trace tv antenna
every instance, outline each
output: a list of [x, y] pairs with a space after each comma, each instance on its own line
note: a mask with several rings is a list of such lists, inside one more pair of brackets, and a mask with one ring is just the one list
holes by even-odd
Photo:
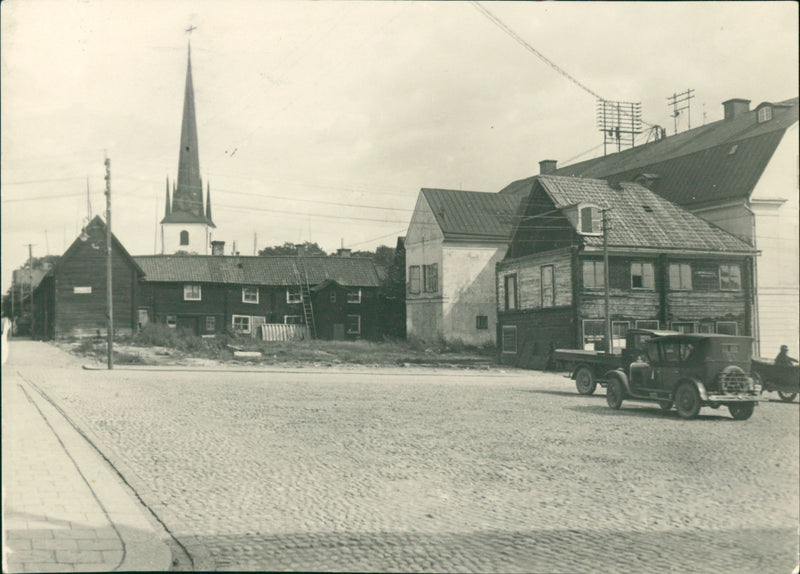
[[687, 91], [680, 94], [673, 94], [673, 96], [667, 98], [668, 102], [673, 108], [674, 130], [677, 135], [677, 126], [678, 118], [683, 110], [687, 110], [687, 121], [688, 125], [687, 129], [691, 129], [690, 100], [694, 98], [694, 89], [687, 89]]
[[604, 135], [604, 155], [607, 155], [609, 144], [616, 145], [617, 151], [621, 151], [623, 147], [634, 147], [636, 135], [642, 133], [641, 102], [632, 102], [610, 101], [598, 98], [597, 105], [597, 120], [598, 128]]

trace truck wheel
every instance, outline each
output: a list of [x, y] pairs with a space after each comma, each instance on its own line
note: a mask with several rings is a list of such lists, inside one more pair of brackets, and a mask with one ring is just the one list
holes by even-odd
[[755, 407], [755, 403], [750, 402], [748, 403], [743, 403], [729, 404], [728, 407], [730, 413], [735, 420], [740, 421], [746, 420], [750, 418], [754, 411]]
[[620, 409], [623, 401], [623, 387], [620, 381], [616, 378], [612, 378], [607, 382], [606, 393], [606, 397], [608, 406], [616, 410]]
[[786, 393], [778, 390], [778, 394], [781, 400], [785, 402], [792, 402], [797, 395], [797, 393]]
[[693, 419], [697, 417], [701, 407], [701, 400], [698, 391], [694, 384], [687, 382], [680, 384], [675, 394], [675, 403], [676, 409], [680, 417], [686, 419]]
[[576, 373], [575, 380], [577, 391], [583, 395], [592, 395], [596, 389], [597, 383], [591, 370], [587, 367], [580, 367]]

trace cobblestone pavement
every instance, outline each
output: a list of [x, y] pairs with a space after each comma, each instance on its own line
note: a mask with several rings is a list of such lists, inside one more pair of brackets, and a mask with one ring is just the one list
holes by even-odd
[[558, 375], [529, 372], [491, 373], [413, 370], [223, 372], [79, 371], [60, 369], [49, 359], [20, 371], [25, 378], [55, 401], [97, 444], [191, 555], [198, 570], [287, 570], [489, 572], [790, 572], [798, 563], [799, 456], [798, 404], [771, 402], [760, 405], [750, 421], [734, 422], [726, 410], [703, 409], [698, 421], [685, 421], [652, 405], [625, 403], [619, 412], [607, 408], [602, 391], [591, 397], [578, 396], [571, 381]]

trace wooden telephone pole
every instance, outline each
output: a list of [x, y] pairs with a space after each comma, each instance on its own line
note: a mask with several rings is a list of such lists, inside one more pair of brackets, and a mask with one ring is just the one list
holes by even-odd
[[114, 327], [113, 318], [112, 268], [112, 247], [111, 214], [110, 159], [106, 157], [105, 160], [106, 175], [105, 173], [106, 187], [105, 191], [106, 199], [106, 244], [107, 248], [106, 267], [107, 289], [107, 364], [109, 370], [113, 369], [113, 331]]
[[604, 269], [604, 296], [605, 318], [605, 351], [610, 354], [613, 350], [612, 339], [612, 330], [610, 314], [610, 293], [608, 243], [608, 232], [610, 228], [608, 222], [607, 214], [608, 210], [603, 208], [602, 213], [603, 247]]

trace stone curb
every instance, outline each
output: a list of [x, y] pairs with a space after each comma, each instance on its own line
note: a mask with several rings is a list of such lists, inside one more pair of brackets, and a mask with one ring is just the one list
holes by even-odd
[[59, 411], [26, 383], [30, 395], [42, 412], [84, 476], [91, 482], [91, 487], [122, 539], [125, 549], [123, 560], [115, 571], [169, 571], [172, 561], [171, 551], [166, 543], [166, 534], [157, 532], [132, 494], [108, 465], [85, 439], [71, 425]]

